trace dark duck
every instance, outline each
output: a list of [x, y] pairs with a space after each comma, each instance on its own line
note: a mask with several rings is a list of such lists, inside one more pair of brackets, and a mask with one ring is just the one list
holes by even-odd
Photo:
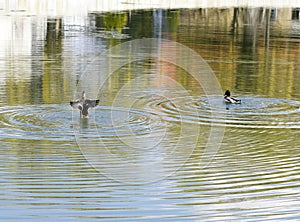
[[94, 100], [86, 99], [85, 91], [83, 91], [82, 94], [82, 98], [79, 100], [74, 101], [70, 101], [70, 105], [74, 108], [78, 108], [80, 111], [80, 117], [83, 118], [88, 118], [89, 110], [89, 109], [94, 107], [98, 105], [99, 104], [99, 100]]
[[231, 94], [229, 90], [226, 90], [224, 96], [224, 102], [226, 103], [237, 104], [241, 104], [241, 100], [239, 99], [237, 99], [233, 97], [231, 97]]

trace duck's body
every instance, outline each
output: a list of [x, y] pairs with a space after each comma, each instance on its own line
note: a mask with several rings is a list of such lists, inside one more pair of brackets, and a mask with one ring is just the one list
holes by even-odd
[[79, 100], [74, 101], [70, 101], [70, 105], [74, 108], [78, 108], [80, 110], [80, 114], [81, 118], [88, 118], [89, 110], [89, 109], [94, 107], [98, 105], [99, 104], [99, 100], [94, 100], [86, 99], [85, 91], [83, 91], [82, 94], [82, 98]]
[[240, 99], [236, 99], [236, 98], [230, 96], [231, 94], [229, 90], [226, 90], [225, 94], [224, 95], [224, 102], [227, 103], [237, 104], [241, 104], [241, 100]]

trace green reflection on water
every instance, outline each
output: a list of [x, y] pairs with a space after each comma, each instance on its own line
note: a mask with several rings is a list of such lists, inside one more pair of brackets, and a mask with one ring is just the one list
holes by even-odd
[[[3, 183], [1, 205], [12, 209], [24, 207], [30, 219], [43, 215], [49, 219], [69, 215], [72, 219], [104, 217], [124, 216], [130, 218], [152, 216], [158, 212], [163, 215], [176, 215], [200, 219], [211, 216], [222, 220], [240, 213], [241, 209], [252, 213], [252, 219], [259, 215], [266, 214], [264, 207], [269, 206], [267, 214], [276, 218], [280, 209], [283, 216], [297, 215], [299, 207], [297, 199], [299, 192], [299, 130], [295, 128], [261, 128], [251, 125], [252, 121], [269, 119], [279, 125], [282, 121], [299, 120], [296, 104], [275, 106], [273, 115], [268, 113], [272, 107], [262, 108], [255, 112], [261, 106], [235, 106], [228, 109], [228, 123], [222, 145], [213, 161], [204, 169], [201, 163], [210, 128], [206, 112], [210, 107], [200, 106], [204, 93], [196, 81], [183, 70], [165, 62], [153, 60], [132, 62], [112, 74], [104, 87], [100, 105], [111, 105], [117, 93], [123, 85], [141, 75], [149, 76], [144, 85], [162, 96], [168, 93], [160, 82], [159, 75], [166, 75], [182, 85], [198, 101], [193, 104], [185, 104], [184, 100], [177, 103], [183, 107], [191, 124], [189, 129], [192, 133], [201, 124], [198, 142], [190, 157], [178, 171], [174, 172], [175, 168], [183, 163], [179, 156], [190, 151], [185, 147], [173, 156], [166, 168], [173, 174], [166, 178], [167, 183], [144, 186], [126, 186], [115, 184], [88, 164], [79, 149], [72, 132], [74, 125], [84, 132], [93, 129], [93, 119], [71, 123], [71, 110], [69, 104], [81, 75], [96, 56], [101, 58], [101, 52], [115, 45], [132, 39], [148, 37], [167, 38], [190, 47], [206, 59], [216, 74], [223, 89], [230, 89], [241, 97], [248, 95], [248, 101], [257, 96], [262, 102], [264, 97], [294, 99], [300, 99], [300, 54], [299, 17], [290, 9], [230, 8], [226, 9], [157, 10], [103, 13], [92, 13], [78, 22], [75, 18], [46, 18], [32, 17], [31, 20], [10, 16], [9, 24], [15, 34], [7, 48], [0, 49], [1, 55], [0, 71], [1, 77], [0, 104], [3, 109], [0, 116], [1, 144], [0, 152]], [[110, 151], [119, 151], [124, 158], [131, 152], [121, 143], [120, 148], [114, 145], [117, 138], [106, 125], [106, 131], [100, 135], [111, 145]], [[179, 120], [175, 123], [177, 112], [168, 115], [167, 124], [169, 132], [167, 139], [172, 142], [179, 133]], [[159, 117], [174, 105], [158, 100], [155, 114]], [[135, 125], [148, 119], [140, 113], [129, 124]], [[189, 115], [188, 108], [193, 105], [199, 109], [200, 117]], [[100, 122], [107, 119], [108, 112], [98, 107]], [[39, 104], [57, 104], [53, 109], [39, 108]], [[49, 205], [62, 213], [54, 214], [49, 213]], [[207, 214], [194, 206], [208, 207]], [[172, 92], [175, 99], [181, 97], [180, 92]], [[142, 157], [148, 159], [142, 150], [138, 150]], [[238, 120], [244, 118], [247, 111], [246, 123]], [[244, 129], [234, 122], [243, 123]], [[181, 206], [191, 206], [188, 210]], [[29, 109], [29, 104], [36, 105]]]
[[[261, 8], [248, 9], [244, 8], [225, 9], [168, 10], [134, 11], [130, 12], [95, 14], [86, 18], [86, 22], [77, 29], [67, 29], [71, 25], [64, 24], [64, 18], [50, 18], [38, 25], [43, 25], [29, 36], [19, 36], [13, 41], [17, 41], [21, 38], [30, 38], [27, 44], [32, 44], [30, 51], [21, 51], [21, 53], [7, 54], [3, 59], [10, 63], [4, 63], [2, 69], [6, 77], [3, 80], [2, 94], [6, 94], [1, 103], [12, 105], [28, 103], [64, 103], [68, 100], [76, 86], [75, 76], [79, 76], [93, 57], [101, 55], [101, 51], [92, 51], [94, 47], [100, 44], [106, 49], [122, 42], [137, 38], [150, 37], [169, 38], [190, 47], [207, 60], [219, 79], [222, 88], [231, 89], [240, 94], [253, 94], [278, 98], [300, 98], [299, 55], [300, 50], [299, 37], [293, 29], [297, 28], [298, 20], [291, 20], [293, 15], [291, 9], [279, 9], [275, 12], [269, 9]], [[95, 34], [97, 30], [112, 31], [128, 35], [130, 39], [117, 39], [113, 36], [103, 39]], [[16, 69], [25, 62], [30, 64], [23, 69]], [[115, 77], [112, 86], [118, 84], [119, 79]], [[34, 27], [34, 18], [28, 25]], [[14, 46], [11, 50], [18, 52], [18, 47]], [[183, 80], [182, 84], [189, 89], [189, 86]], [[41, 37], [43, 30], [46, 38]], [[17, 21], [22, 25], [22, 20]]]

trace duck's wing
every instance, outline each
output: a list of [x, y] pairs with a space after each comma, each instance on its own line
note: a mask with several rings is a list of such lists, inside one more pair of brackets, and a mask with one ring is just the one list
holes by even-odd
[[242, 101], [239, 99], [233, 98], [235, 97], [225, 96], [224, 99], [225, 102], [228, 103], [235, 103], [240, 104]]
[[228, 103], [235, 103], [235, 99], [234, 101], [231, 97], [228, 96], [225, 96], [224, 99], [225, 102]]
[[90, 100], [89, 99], [85, 100], [85, 101], [89, 108], [92, 107], [94, 107], [98, 105], [99, 104], [99, 100]]
[[80, 101], [78, 100], [76, 101], [70, 101], [70, 105], [74, 108], [79, 108], [77, 109], [82, 110], [82, 105]]
[[232, 98], [230, 99], [234, 100], [234, 103], [241, 103], [241, 100], [240, 99]]
[[238, 104], [241, 103], [241, 100], [231, 97], [227, 96], [225, 96], [224, 99], [225, 102], [228, 103], [234, 103]]

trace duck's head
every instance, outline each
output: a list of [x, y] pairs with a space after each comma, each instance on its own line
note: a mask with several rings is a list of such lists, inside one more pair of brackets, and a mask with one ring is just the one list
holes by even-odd
[[230, 97], [230, 95], [231, 95], [229, 90], [226, 90], [224, 96], [226, 96]]
[[82, 100], [85, 100], [86, 99], [86, 95], [84, 90], [82, 93]]

